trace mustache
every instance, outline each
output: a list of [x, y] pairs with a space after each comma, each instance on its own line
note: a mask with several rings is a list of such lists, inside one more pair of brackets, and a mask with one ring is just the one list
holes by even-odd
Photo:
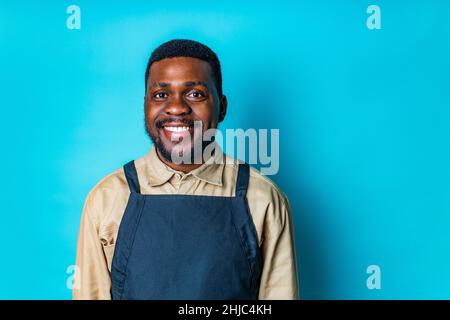
[[194, 120], [190, 119], [174, 117], [170, 118], [161, 119], [156, 121], [155, 120], [155, 124], [156, 128], [161, 129], [167, 123], [172, 123], [170, 122], [182, 124], [186, 126], [193, 127], [194, 125]]

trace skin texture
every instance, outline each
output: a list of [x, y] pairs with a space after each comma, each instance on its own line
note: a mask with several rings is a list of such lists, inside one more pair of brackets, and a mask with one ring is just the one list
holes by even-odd
[[[209, 63], [200, 59], [188, 57], [176, 57], [161, 60], [152, 64], [149, 72], [147, 90], [144, 100], [145, 120], [146, 130], [155, 145], [159, 158], [171, 168], [186, 173], [200, 166], [202, 164], [190, 163], [177, 164], [171, 161], [171, 154], [174, 149], [178, 152], [186, 152], [193, 154], [194, 137], [193, 132], [194, 121], [201, 121], [203, 131], [212, 128], [216, 128], [226, 115], [227, 101], [225, 95], [219, 98]], [[174, 126], [181, 127], [190, 127], [190, 131], [183, 133], [172, 133], [165, 128]], [[190, 134], [190, 143], [183, 143], [183, 136]], [[177, 137], [179, 141], [171, 141]], [[207, 146], [203, 144], [203, 149]]]

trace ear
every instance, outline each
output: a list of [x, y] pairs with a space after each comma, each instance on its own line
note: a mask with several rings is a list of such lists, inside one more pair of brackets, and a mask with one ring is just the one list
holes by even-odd
[[222, 95], [222, 98], [220, 100], [220, 104], [219, 117], [218, 121], [219, 123], [223, 121], [226, 115], [227, 107], [228, 104], [227, 99], [225, 95]]

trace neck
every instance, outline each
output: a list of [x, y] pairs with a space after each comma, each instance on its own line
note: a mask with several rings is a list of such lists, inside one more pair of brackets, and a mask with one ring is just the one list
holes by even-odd
[[182, 164], [184, 163], [178, 164], [174, 163], [166, 159], [160, 154], [158, 149], [156, 149], [157, 153], [158, 156], [161, 161], [172, 169], [178, 171], [180, 171], [184, 173], [187, 173], [201, 166], [204, 162], [202, 159], [202, 163], [198, 164]]

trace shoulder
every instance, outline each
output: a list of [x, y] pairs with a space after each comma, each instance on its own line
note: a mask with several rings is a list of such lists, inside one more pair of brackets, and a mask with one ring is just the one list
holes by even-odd
[[85, 203], [85, 211], [96, 224], [99, 225], [107, 218], [118, 204], [128, 200], [129, 192], [128, 184], [124, 172], [123, 167], [122, 167], [108, 174], [97, 182], [87, 195]]
[[262, 215], [264, 220], [266, 223], [275, 224], [281, 227], [284, 226], [289, 218], [290, 205], [287, 196], [275, 182], [268, 177], [262, 174], [255, 168], [251, 167], [250, 172], [249, 186], [248, 189], [247, 196], [250, 208], [255, 208], [254, 216], [258, 215]]
[[127, 184], [123, 169], [121, 168], [109, 174], [96, 183], [96, 184], [89, 192], [86, 198], [85, 206], [86, 212], [96, 224], [100, 224], [105, 217], [110, 212], [114, 205], [114, 200], [121, 194], [127, 191]]
[[[252, 215], [255, 219], [284, 220], [287, 211], [289, 211], [289, 202], [287, 196], [275, 182], [267, 176], [261, 174], [259, 170], [251, 166], [250, 167], [249, 182], [247, 194], [247, 198]], [[227, 156], [226, 163], [227, 170], [235, 171], [233, 175], [228, 175], [236, 178], [239, 166], [237, 161]]]
[[[247, 193], [247, 200], [251, 216], [260, 240], [260, 242], [262, 238], [269, 239], [283, 231], [285, 226], [290, 223], [290, 206], [287, 196], [275, 182], [267, 176], [260, 173], [257, 169], [250, 166], [249, 183]], [[238, 171], [238, 166], [237, 161], [230, 161], [227, 156], [227, 170], [233, 170], [235, 175], [229, 175], [236, 178]]]
[[[249, 179], [249, 183], [247, 195], [253, 197], [255, 201], [264, 202], [268, 204], [274, 200], [280, 201], [282, 205], [288, 205], [287, 201], [287, 197], [285, 194], [277, 184], [267, 176], [262, 174], [259, 170], [250, 165]], [[239, 161], [227, 155], [225, 157], [225, 172], [224, 177], [233, 177], [233, 180], [236, 181], [238, 172], [239, 165]], [[233, 171], [232, 173], [228, 171]]]
[[272, 200], [275, 198], [281, 201], [281, 205], [287, 205], [287, 196], [273, 180], [266, 176], [261, 174], [258, 170], [250, 166], [249, 190], [254, 190], [257, 194], [258, 198], [262, 200]]

